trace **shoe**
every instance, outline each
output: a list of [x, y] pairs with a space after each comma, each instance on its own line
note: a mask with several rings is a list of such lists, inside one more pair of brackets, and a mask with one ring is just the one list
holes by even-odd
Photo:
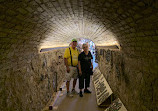
[[73, 97], [73, 96], [68, 90], [67, 95], [69, 97]]
[[72, 91], [72, 94], [78, 94], [77, 90], [76, 92], [75, 89], [72, 89], [71, 93]]
[[84, 93], [90, 93], [92, 92], [87, 89], [84, 89]]
[[79, 96], [82, 97], [83, 97], [82, 91], [80, 91]]

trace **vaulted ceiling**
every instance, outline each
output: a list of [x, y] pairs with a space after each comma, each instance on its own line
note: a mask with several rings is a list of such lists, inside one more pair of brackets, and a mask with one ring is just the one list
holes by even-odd
[[35, 48], [42, 48], [55, 47], [68, 46], [72, 38], [84, 38], [91, 39], [96, 45], [100, 46], [117, 44], [126, 49], [139, 51], [144, 49], [141, 47], [148, 47], [152, 45], [155, 40], [157, 40], [158, 28], [158, 2], [154, 0], [97, 0], [17, 0], [13, 1], [1, 0], [0, 3], [0, 32], [1, 46], [3, 50], [10, 49], [20, 49], [21, 48], [30, 50], [31, 47]]

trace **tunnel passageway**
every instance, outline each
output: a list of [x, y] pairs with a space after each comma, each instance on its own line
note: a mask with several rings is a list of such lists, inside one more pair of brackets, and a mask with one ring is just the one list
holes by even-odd
[[[56, 48], [59, 47], [68, 47], [69, 44], [72, 38], [86, 38], [91, 40], [96, 44], [98, 65], [101, 71], [104, 75], [115, 94], [120, 98], [129, 111], [158, 111], [158, 95], [157, 91], [158, 81], [158, 35], [158, 0], [0, 0], [0, 99], [0, 110], [5, 111], [35, 111], [40, 110], [45, 107], [47, 103], [53, 99], [60, 84], [63, 82], [65, 71], [63, 59], [64, 48]], [[120, 50], [111, 49], [106, 46], [117, 45]], [[54, 48], [54, 50], [42, 52], [39, 51], [45, 48]]]

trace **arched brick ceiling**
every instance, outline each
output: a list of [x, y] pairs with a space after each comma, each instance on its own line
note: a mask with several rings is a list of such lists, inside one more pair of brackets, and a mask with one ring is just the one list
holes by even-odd
[[[30, 47], [34, 47], [43, 48], [50, 47], [67, 46], [72, 38], [87, 38], [92, 40], [97, 45], [101, 45], [120, 44], [124, 48], [137, 51], [144, 50], [143, 48], [150, 47], [154, 44], [153, 41], [157, 41], [158, 27], [158, 2], [155, 0], [98, 0], [11, 0], [13, 1], [5, 0], [0, 0], [0, 30], [1, 46], [3, 50], [11, 48], [18, 49], [23, 48], [26, 50], [34, 50]], [[154, 52], [156, 48], [150, 48], [149, 51]]]

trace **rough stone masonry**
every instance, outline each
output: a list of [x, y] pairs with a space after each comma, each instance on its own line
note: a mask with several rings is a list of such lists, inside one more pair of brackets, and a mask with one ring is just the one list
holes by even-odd
[[48, 102], [52, 101], [55, 95], [61, 84], [64, 80], [65, 69], [62, 67], [64, 67], [63, 58], [64, 49], [59, 49], [57, 50], [49, 51], [49, 52], [33, 53], [24, 57], [19, 61], [13, 61], [15, 62], [14, 66], [8, 65], [4, 66], [6, 65], [1, 66], [1, 71], [0, 80], [1, 78], [0, 85], [0, 110], [3, 111], [31, 111], [35, 110], [35, 111], [43, 109], [47, 104]]
[[157, 111], [158, 109], [158, 104], [157, 106], [158, 100], [158, 95], [157, 90], [158, 92], [157, 84], [158, 86], [157, 76], [158, 78], [157, 72], [157, 68], [150, 65], [148, 64], [152, 64], [156, 65], [158, 61], [154, 60], [154, 58], [149, 57], [145, 58], [141, 58], [137, 56], [130, 55], [126, 55], [124, 52], [117, 50], [112, 49], [108, 49], [104, 47], [98, 47], [97, 49], [98, 55], [99, 67], [102, 73], [103, 73], [114, 93], [117, 97], [121, 98], [126, 107], [129, 111]]

